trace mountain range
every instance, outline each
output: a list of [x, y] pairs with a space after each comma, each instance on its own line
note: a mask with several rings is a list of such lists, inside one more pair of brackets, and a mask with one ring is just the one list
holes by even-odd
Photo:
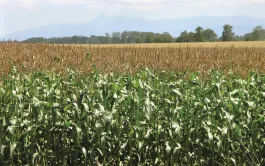
[[157, 20], [151, 21], [146, 19], [138, 18], [114, 17], [110, 17], [100, 16], [87, 23], [77, 24], [56, 24], [48, 25], [37, 28], [32, 29], [28, 29], [10, 34], [7, 35], [0, 38], [5, 39], [9, 39], [24, 40], [28, 38], [35, 37], [43, 37], [47, 38], [54, 37], [61, 37], [79, 35], [88, 36], [92, 35], [103, 36], [107, 33], [120, 32], [127, 30], [128, 31], [154, 32], [157, 33], [168, 32], [174, 37], [180, 36], [178, 35], [185, 30], [190, 31], [194, 31], [198, 25], [204, 28], [204, 29], [209, 28], [213, 29], [216, 33], [220, 36], [222, 32], [224, 24], [231, 24], [234, 28], [234, 32], [238, 35], [243, 35], [252, 31], [254, 27], [260, 25], [265, 26], [265, 18], [257, 18], [249, 16], [211, 16], [197, 17], [178, 19], [171, 19]]

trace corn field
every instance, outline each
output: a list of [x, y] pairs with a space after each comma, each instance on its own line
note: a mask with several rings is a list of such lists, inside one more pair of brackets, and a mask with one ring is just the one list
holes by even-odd
[[261, 48], [166, 48], [116, 48], [84, 47], [41, 45], [25, 45], [14, 43], [1, 43], [0, 48], [0, 63], [1, 67], [0, 92], [0, 165], [149, 165], [259, 165], [265, 165], [265, 87], [264, 62], [265, 50]]
[[261, 73], [264, 73], [265, 69], [265, 48], [259, 47], [214, 47], [182, 47], [180, 44], [179, 47], [164, 47], [160, 48], [156, 47], [115, 47], [87, 46], [89, 47], [66, 45], [62, 46], [43, 44], [29, 44], [7, 43], [0, 43], [0, 75], [6, 74], [12, 66], [16, 66], [21, 72], [28, 73], [35, 71], [53, 71], [58, 73], [62, 73], [69, 68], [76, 70], [83, 73], [89, 73], [95, 68], [104, 73], [116, 72], [117, 73], [135, 73], [141, 69], [148, 68], [156, 71], [195, 72], [208, 73], [206, 72], [212, 69], [216, 69], [225, 73], [232, 71], [243, 76], [247, 76], [249, 72], [254, 71]]
[[264, 41], [233, 41], [231, 42], [197, 42], [179, 43], [146, 43], [136, 44], [138, 43], [132, 44], [90, 44], [79, 44], [77, 45], [88, 47], [99, 47], [97, 46], [104, 47], [140, 47], [144, 48], [149, 47], [154, 48], [173, 47], [187, 47], [187, 45], [190, 47], [206, 47], [210, 48], [219, 47], [224, 48], [231, 47], [232, 45], [237, 48], [243, 48], [247, 47], [252, 48], [252, 47], [256, 48], [263, 47], [264, 49], [265, 43]]

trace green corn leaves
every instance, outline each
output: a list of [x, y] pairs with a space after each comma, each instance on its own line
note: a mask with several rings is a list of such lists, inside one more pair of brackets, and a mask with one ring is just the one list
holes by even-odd
[[[195, 73], [190, 75], [169, 73], [154, 74], [148, 68], [133, 75], [109, 74], [102, 75], [96, 72], [85, 76], [69, 70], [69, 74], [62, 76], [52, 73], [33, 73], [21, 76], [14, 68], [9, 76], [5, 77], [0, 83], [0, 165], [108, 165], [256, 165], [264, 163], [265, 135], [265, 96], [265, 76], [253, 73], [246, 79], [242, 79], [234, 75], [225, 76], [215, 71], [209, 74], [208, 78], [204, 80], [200, 79], [199, 74]], [[88, 54], [88, 60], [92, 57]]]

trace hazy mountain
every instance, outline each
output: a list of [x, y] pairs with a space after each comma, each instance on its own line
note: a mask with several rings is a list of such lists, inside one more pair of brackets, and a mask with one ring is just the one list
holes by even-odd
[[6, 39], [14, 39], [23, 40], [32, 37], [60, 37], [78, 35], [90, 36], [91, 35], [104, 35], [108, 32], [109, 33], [127, 30], [130, 31], [145, 31], [161, 33], [162, 32], [168, 32], [175, 37], [179, 36], [180, 33], [185, 30], [192, 31], [198, 26], [205, 28], [211, 28], [220, 36], [222, 32], [222, 28], [224, 24], [231, 24], [234, 28], [234, 32], [238, 35], [243, 35], [246, 33], [251, 32], [254, 27], [258, 25], [261, 25], [265, 27], [265, 18], [256, 18], [248, 16], [225, 16], [197, 17], [181, 19], [170, 19], [150, 21], [145, 19], [137, 18], [115, 17], [108, 17], [100, 16], [88, 23], [80, 24], [63, 24], [49, 25], [37, 28], [24, 30], [25, 31], [16, 32], [3, 37]]

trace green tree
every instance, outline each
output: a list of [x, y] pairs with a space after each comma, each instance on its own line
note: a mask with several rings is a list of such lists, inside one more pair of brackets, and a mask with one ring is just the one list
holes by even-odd
[[107, 38], [107, 43], [110, 44], [112, 43], [112, 38], [110, 34], [109, 33], [105, 33], [105, 37]]
[[187, 32], [186, 30], [184, 31], [183, 31], [177, 39], [176, 42], [193, 42], [194, 40], [194, 33], [192, 32]]
[[203, 36], [203, 28], [199, 26], [195, 29], [194, 40], [194, 41], [199, 42], [203, 42], [204, 41]]
[[112, 34], [112, 42], [115, 43], [121, 43], [121, 36], [120, 32], [115, 32], [113, 33]]
[[154, 33], [150, 32], [148, 34], [147, 32], [146, 43], [153, 43], [155, 39], [155, 37]]
[[156, 43], [162, 43], [162, 37], [161, 36], [163, 35], [159, 34], [155, 34], [154, 41]]
[[251, 41], [251, 33], [248, 33], [244, 35], [244, 41]]
[[251, 33], [251, 40], [254, 41], [260, 41], [265, 39], [265, 29], [262, 28], [262, 26], [256, 26]]
[[121, 33], [121, 37], [122, 43], [128, 43], [129, 32], [125, 31]]
[[143, 37], [142, 36], [143, 32], [134, 31], [130, 31], [129, 34], [128, 42], [129, 41], [131, 43], [143, 43], [144, 41]]
[[262, 26], [258, 26], [254, 28], [252, 33], [251, 34], [252, 41], [257, 41], [261, 40], [262, 32], [263, 28], [262, 30]]
[[244, 41], [244, 36], [236, 35], [234, 39], [234, 41]]
[[233, 26], [232, 26], [228, 24], [226, 24], [225, 26], [224, 24], [222, 36], [222, 41], [232, 41], [234, 39], [235, 35], [233, 31]]
[[162, 43], [171, 43], [173, 40], [173, 38], [168, 32], [164, 32], [164, 33], [160, 35]]
[[143, 38], [138, 37], [135, 42], [138, 43], [143, 43], [145, 42], [141, 39]]
[[74, 43], [75, 44], [79, 44], [79, 37], [76, 35], [72, 37], [72, 39]]
[[208, 28], [209, 29], [207, 29], [203, 31], [203, 35], [204, 41], [211, 42], [216, 41], [218, 36], [217, 35], [213, 30]]
[[262, 28], [262, 26], [256, 26], [251, 33], [248, 33], [244, 35], [244, 40], [247, 41], [260, 41], [265, 40], [265, 29]]
[[90, 43], [93, 44], [102, 44], [98, 36], [92, 35], [90, 37]]
[[21, 42], [28, 43], [38, 43], [45, 42], [51, 44], [88, 44], [86, 43], [94, 44], [98, 44], [119, 43], [152, 43], [156, 42], [163, 43], [168, 43], [173, 41], [173, 37], [167, 32], [161, 33], [146, 32], [130, 31], [125, 31], [121, 33], [119, 32], [115, 32], [110, 35], [109, 33], [105, 33], [105, 36], [98, 36], [92, 35], [89, 37], [77, 35], [70, 37], [65, 37], [55, 38], [57, 37], [49, 38], [30, 38], [26, 40], [25, 40]]

